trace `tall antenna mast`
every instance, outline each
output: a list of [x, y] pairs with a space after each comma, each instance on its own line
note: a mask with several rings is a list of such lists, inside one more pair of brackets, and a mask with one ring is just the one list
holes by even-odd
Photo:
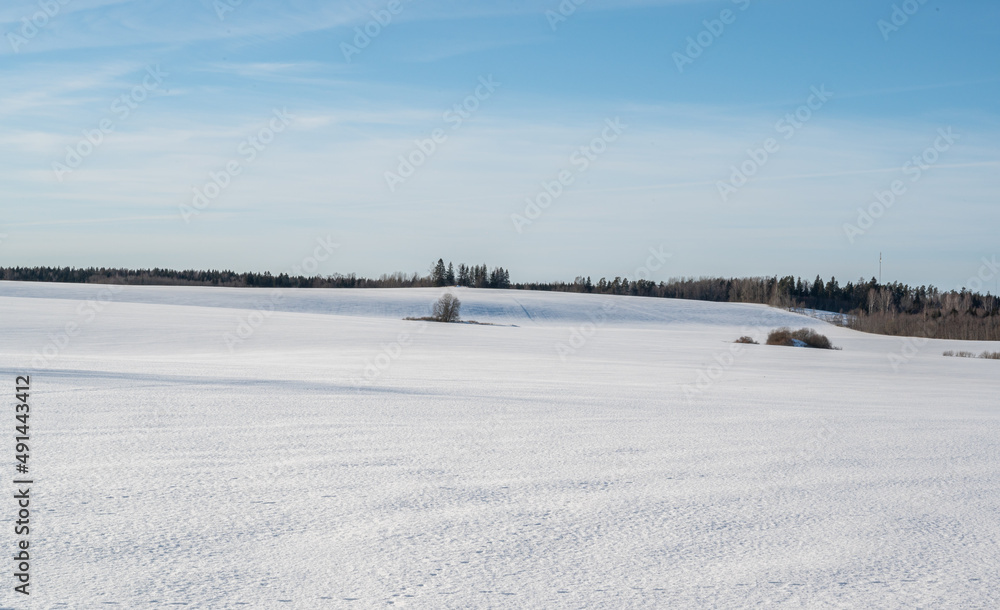
[[882, 254], [880, 250], [879, 265], [879, 283], [881, 286], [882, 282]]

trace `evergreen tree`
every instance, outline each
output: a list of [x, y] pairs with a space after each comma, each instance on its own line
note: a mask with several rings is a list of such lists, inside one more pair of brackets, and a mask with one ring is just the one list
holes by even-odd
[[835, 276], [832, 276], [830, 281], [827, 283], [825, 291], [828, 298], [834, 299], [839, 298], [840, 294], [840, 288], [836, 279]]
[[811, 295], [815, 298], [822, 298], [824, 295], [824, 284], [820, 276], [817, 275], [813, 283]]
[[452, 286], [450, 285], [455, 285], [456, 280], [455, 271], [453, 266], [451, 262], [449, 262], [447, 269], [446, 275], [446, 279], [447, 285]]
[[439, 259], [433, 268], [432, 275], [432, 280], [435, 286], [442, 286], [446, 285], [447, 277], [447, 272], [444, 264], [443, 259]]

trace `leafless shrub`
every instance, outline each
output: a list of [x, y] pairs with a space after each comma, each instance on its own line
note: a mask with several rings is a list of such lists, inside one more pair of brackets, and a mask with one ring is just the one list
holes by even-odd
[[991, 359], [1000, 360], [1000, 352], [989, 352], [988, 350], [981, 353], [979, 357], [986, 359]]
[[771, 331], [768, 336], [766, 343], [768, 345], [774, 345], [793, 346], [792, 333], [791, 328], [783, 327]]
[[759, 344], [752, 337], [746, 336], [741, 336], [740, 338], [734, 341], [734, 343], [749, 344]]
[[460, 319], [460, 310], [461, 304], [460, 300], [450, 293], [446, 293], [440, 297], [433, 307], [433, 318], [440, 322], [458, 322]]
[[825, 335], [820, 334], [814, 330], [809, 328], [804, 328], [794, 331], [786, 327], [782, 327], [774, 330], [769, 333], [766, 343], [768, 345], [797, 346], [796, 342], [800, 342], [806, 346], [821, 349], [836, 349]]

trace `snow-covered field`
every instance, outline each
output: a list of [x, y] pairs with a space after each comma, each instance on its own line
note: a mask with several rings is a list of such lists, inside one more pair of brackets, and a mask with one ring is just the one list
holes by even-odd
[[[21, 608], [202, 607], [632, 608], [741, 607], [773, 604], [791, 607], [988, 608], [1000, 607], [1000, 510], [1000, 362], [942, 357], [944, 349], [1000, 350], [1000, 344], [910, 340], [857, 333], [805, 316], [754, 305], [535, 292], [458, 290], [464, 317], [496, 326], [427, 324], [400, 318], [425, 315], [441, 290], [267, 290], [0, 283], [0, 387], [11, 406], [15, 375], [32, 376], [32, 603], [13, 593], [12, 565], [6, 565], [1, 605]], [[843, 350], [827, 351], [730, 343], [783, 325], [818, 328]], [[13, 552], [13, 489], [9, 482], [3, 505], [3, 553]], [[13, 474], [13, 407], [5, 457]]]

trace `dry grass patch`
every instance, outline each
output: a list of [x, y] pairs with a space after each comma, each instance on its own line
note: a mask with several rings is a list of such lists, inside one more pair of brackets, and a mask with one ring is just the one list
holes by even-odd
[[[943, 356], [952, 357], [975, 358], [977, 357], [973, 352], [967, 351], [957, 351], [950, 350], [943, 352]], [[978, 358], [985, 359], [993, 359], [1000, 360], [1000, 352], [991, 352], [987, 350], [978, 355]]]

